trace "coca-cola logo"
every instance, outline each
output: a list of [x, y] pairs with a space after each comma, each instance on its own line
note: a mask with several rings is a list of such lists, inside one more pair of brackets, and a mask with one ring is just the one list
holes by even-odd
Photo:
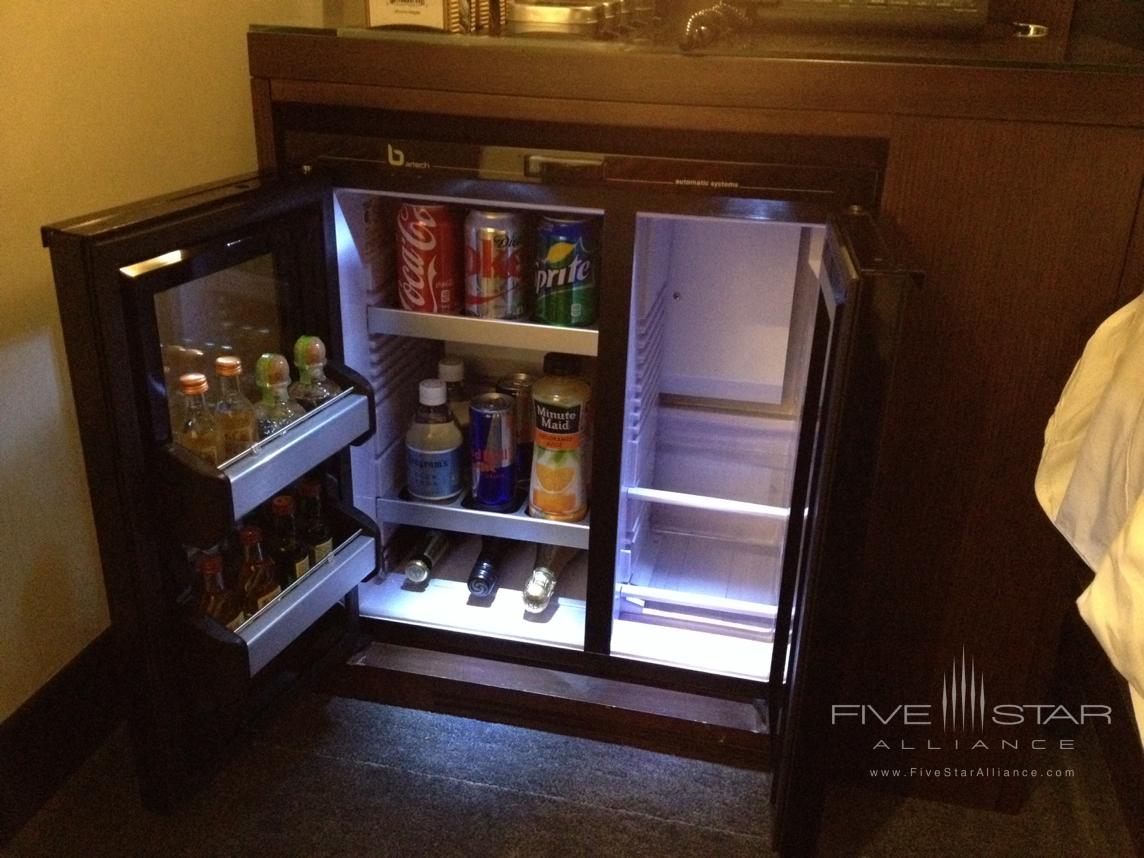
[[434, 312], [438, 311], [436, 290], [438, 275], [438, 255], [433, 253], [437, 247], [436, 220], [427, 208], [406, 205], [399, 210], [398, 220], [399, 240], [401, 257], [398, 282], [402, 305], [408, 309], [421, 311]]

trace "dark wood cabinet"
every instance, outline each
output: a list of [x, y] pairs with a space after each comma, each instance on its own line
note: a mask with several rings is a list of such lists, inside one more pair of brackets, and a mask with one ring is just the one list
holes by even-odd
[[[1043, 428], [1074, 361], [1097, 323], [1140, 290], [1141, 190], [1144, 180], [1144, 75], [1130, 71], [877, 62], [823, 62], [525, 46], [507, 41], [406, 36], [341, 38], [329, 33], [258, 32], [248, 38], [259, 162], [264, 170], [291, 170], [336, 142], [383, 131], [368, 124], [387, 112], [464, 122], [474, 118], [606, 128], [610, 134], [658, 134], [700, 140], [712, 134], [758, 135], [776, 152], [825, 151], [875, 158], [880, 174], [879, 212], [896, 222], [928, 280], [911, 299], [890, 381], [884, 427], [868, 444], [879, 465], [869, 506], [865, 551], [831, 597], [846, 608], [816, 666], [817, 704], [867, 702], [885, 711], [906, 701], [939, 699], [947, 665], [966, 652], [1003, 698], [1045, 703], [1061, 629], [1076, 591], [1069, 553], [1038, 508], [1032, 492]], [[1021, 796], [1000, 780], [966, 786], [948, 781], [914, 781], [908, 789], [996, 808], [1011, 808]], [[822, 735], [836, 744], [842, 776], [871, 752], [869, 734]], [[896, 760], [906, 766], [935, 760], [921, 752], [897, 751]]]

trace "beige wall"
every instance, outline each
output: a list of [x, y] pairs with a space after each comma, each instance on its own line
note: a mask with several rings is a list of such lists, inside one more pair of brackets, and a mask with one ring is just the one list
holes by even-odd
[[41, 224], [255, 168], [244, 35], [249, 23], [320, 24], [321, 0], [74, 0], [68, 3], [0, 2], [0, 316], [0, 721], [7, 717], [107, 626], [108, 619], [48, 257], [37, 232]]

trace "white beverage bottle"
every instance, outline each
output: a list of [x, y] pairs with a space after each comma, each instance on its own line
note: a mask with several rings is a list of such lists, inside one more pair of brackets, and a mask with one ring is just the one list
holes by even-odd
[[405, 438], [406, 448], [406, 473], [408, 492], [414, 499], [446, 504], [460, 495], [463, 489], [463, 436], [447, 404], [446, 383], [440, 379], [426, 379], [419, 384], [419, 406]]
[[469, 427], [470, 417], [469, 405], [470, 399], [464, 381], [465, 369], [463, 359], [456, 357], [442, 357], [438, 363], [438, 377], [446, 382], [447, 402], [454, 417], [457, 421], [463, 432], [467, 433]]

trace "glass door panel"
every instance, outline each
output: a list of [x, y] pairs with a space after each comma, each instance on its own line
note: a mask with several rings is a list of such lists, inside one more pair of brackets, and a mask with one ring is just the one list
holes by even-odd
[[254, 379], [255, 364], [260, 354], [282, 350], [279, 298], [282, 284], [275, 272], [271, 254], [259, 254], [253, 258], [158, 293], [155, 297], [155, 313], [163, 366], [163, 378], [168, 401], [174, 409], [179, 399], [178, 378], [185, 373], [203, 373], [213, 385], [216, 357], [231, 355], [241, 359], [243, 392], [250, 401], [257, 401], [258, 393]]

